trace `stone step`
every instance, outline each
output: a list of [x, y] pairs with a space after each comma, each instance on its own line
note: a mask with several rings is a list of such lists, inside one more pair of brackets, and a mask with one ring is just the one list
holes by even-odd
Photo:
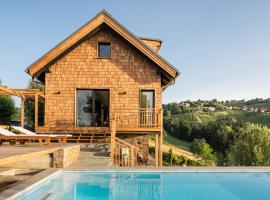
[[89, 167], [102, 167], [109, 166], [110, 162], [110, 158], [108, 153], [106, 152], [95, 152], [85, 151], [81, 151], [78, 159], [75, 163], [68, 167], [68, 168], [72, 169], [86, 169]]
[[110, 150], [110, 144], [106, 143], [93, 143], [89, 144], [81, 144], [81, 151], [96, 152], [109, 152]]

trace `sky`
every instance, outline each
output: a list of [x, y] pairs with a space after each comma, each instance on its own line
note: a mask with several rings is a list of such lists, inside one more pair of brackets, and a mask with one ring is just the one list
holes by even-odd
[[186, 100], [211, 99], [215, 98], [219, 100], [262, 98], [270, 97], [269, 91], [270, 85], [270, 1], [250, 0], [194, 0], [160, 1], [156, 0], [140, 1], [130, 1], [126, 0], [120, 1], [107, 0], [77, 1], [48, 0], [44, 1], [28, 0], [23, 1], [3, 0], [0, 4], [0, 77], [4, 85], [14, 88], [26, 88], [30, 76], [23, 71], [27, 67], [57, 44], [91, 19], [99, 12], [104, 9], [108, 12], [135, 35], [163, 39], [160, 55], [165, 58], [181, 72], [174, 85], [165, 90], [163, 97], [163, 103], [176, 102]]

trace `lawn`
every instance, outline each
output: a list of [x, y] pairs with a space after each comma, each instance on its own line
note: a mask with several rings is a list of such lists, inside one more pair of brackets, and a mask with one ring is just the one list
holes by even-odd
[[[192, 152], [190, 151], [191, 143], [174, 137], [166, 134], [164, 134], [163, 147], [163, 152], [170, 153], [168, 152], [172, 149], [173, 154], [180, 155], [184, 156], [192, 160], [197, 160], [201, 158], [199, 158], [194, 156]], [[154, 135], [150, 135], [150, 139], [149, 143], [150, 147], [154, 147], [155, 144], [154, 139]]]

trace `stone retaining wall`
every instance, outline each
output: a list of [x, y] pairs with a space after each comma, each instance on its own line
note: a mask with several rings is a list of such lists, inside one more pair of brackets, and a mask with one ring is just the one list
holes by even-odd
[[75, 145], [77, 146], [74, 146], [66, 148], [56, 150], [52, 155], [52, 159], [53, 159], [52, 163], [52, 167], [55, 168], [64, 168], [72, 164], [78, 159], [80, 151], [80, 145]]

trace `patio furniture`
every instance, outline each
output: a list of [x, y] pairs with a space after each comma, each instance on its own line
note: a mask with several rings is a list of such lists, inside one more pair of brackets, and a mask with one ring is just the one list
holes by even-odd
[[47, 136], [51, 138], [52, 139], [56, 139], [59, 143], [64, 144], [68, 141], [67, 140], [68, 137], [72, 137], [72, 135], [64, 134], [60, 135], [59, 133], [59, 135], [53, 134], [38, 134], [36, 133], [19, 126], [11, 126], [11, 128], [21, 133], [22, 134], [29, 136]]
[[47, 136], [38, 136], [40, 135], [35, 136], [23, 135], [18, 135], [5, 129], [0, 127], [0, 145], [4, 142], [2, 141], [7, 141], [12, 145], [16, 144], [16, 141], [19, 141], [21, 145], [22, 144], [23, 144], [27, 141], [29, 142], [38, 141], [38, 142], [42, 147], [45, 144], [51, 145], [50, 139], [51, 141], [51, 137]]

